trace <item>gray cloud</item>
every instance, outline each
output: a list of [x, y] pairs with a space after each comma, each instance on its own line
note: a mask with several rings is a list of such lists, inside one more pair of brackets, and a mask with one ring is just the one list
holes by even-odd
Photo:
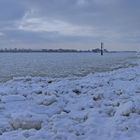
[[27, 9], [27, 7], [25, 7], [21, 1], [22, 0], [0, 0], [0, 21], [2, 22], [7, 21], [11, 21], [19, 19], [23, 16], [24, 16], [25, 13]]
[[139, 7], [140, 1], [138, 0], [88, 0], [28, 0], [0, 0], [0, 43], [6, 45], [10, 47], [11, 41], [14, 47], [14, 43], [18, 42], [19, 47], [22, 46], [28, 47], [36, 45], [37, 47], [41, 46], [46, 47], [58, 46], [63, 48], [70, 47], [74, 47], [87, 49], [89, 48], [96, 47], [100, 41], [104, 41], [106, 45], [109, 49], [115, 50], [120, 49], [125, 50], [130, 49], [128, 50], [138, 49], [140, 42], [140, 30], [139, 32], [140, 19], [139, 15], [140, 11]]

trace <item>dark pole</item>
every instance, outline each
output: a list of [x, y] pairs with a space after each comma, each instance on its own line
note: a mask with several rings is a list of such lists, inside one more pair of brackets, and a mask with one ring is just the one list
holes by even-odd
[[101, 55], [103, 55], [103, 42], [101, 42]]

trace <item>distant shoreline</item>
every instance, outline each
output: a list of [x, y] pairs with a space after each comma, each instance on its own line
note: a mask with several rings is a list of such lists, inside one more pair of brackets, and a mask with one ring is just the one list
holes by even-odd
[[[98, 49], [86, 50], [79, 50], [65, 49], [40, 49], [36, 50], [30, 49], [18, 49], [14, 48], [16, 49], [2, 49], [1, 48], [0, 53], [100, 53], [101, 51], [101, 50], [97, 48]], [[104, 50], [103, 49], [104, 53], [135, 53], [138, 51], [109, 51], [105, 49]]]
[[[0, 49], [0, 53], [10, 52], [14, 53], [21, 52], [27, 52], [25, 53], [30, 52], [34, 52], [32, 53], [37, 52], [41, 52], [54, 53], [54, 52], [57, 53], [72, 52], [72, 53], [77, 52], [75, 53], [84, 52], [93, 52], [97, 53], [101, 52], [101, 50], [97, 48], [98, 49], [87, 50], [83, 50], [69, 49], [21, 49], [13, 48], [15, 49], [10, 49], [4, 48], [6, 49]], [[104, 52], [110, 52], [108, 50], [104, 49]]]
[[[59, 54], [64, 53], [87, 53], [100, 54], [99, 52], [34, 52], [36, 51], [32, 52], [23, 52], [17, 51], [19, 52], [0, 52], [0, 54], [5, 53], [61, 53]], [[105, 52], [105, 54], [114, 53], [136, 53], [138, 52], [132, 51], [120, 51], [116, 52], [112, 51], [114, 52]]]

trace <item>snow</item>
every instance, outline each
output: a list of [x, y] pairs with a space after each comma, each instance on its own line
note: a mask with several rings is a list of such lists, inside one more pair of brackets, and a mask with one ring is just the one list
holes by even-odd
[[102, 73], [91, 74], [85, 77], [78, 78], [72, 79], [64, 78], [60, 79], [55, 79], [36, 77], [25, 77], [15, 78], [12, 80], [0, 84], [0, 140], [47, 140], [104, 140], [139, 140], [140, 138], [140, 66], [136, 66]]

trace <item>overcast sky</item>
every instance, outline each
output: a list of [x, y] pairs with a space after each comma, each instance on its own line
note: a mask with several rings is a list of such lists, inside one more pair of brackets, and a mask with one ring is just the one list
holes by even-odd
[[104, 47], [110, 50], [138, 50], [140, 47], [140, 0], [0, 0], [0, 47], [3, 48], [42, 48], [67, 48], [84, 49], [88, 49], [100, 47], [100, 41], [104, 42]]

